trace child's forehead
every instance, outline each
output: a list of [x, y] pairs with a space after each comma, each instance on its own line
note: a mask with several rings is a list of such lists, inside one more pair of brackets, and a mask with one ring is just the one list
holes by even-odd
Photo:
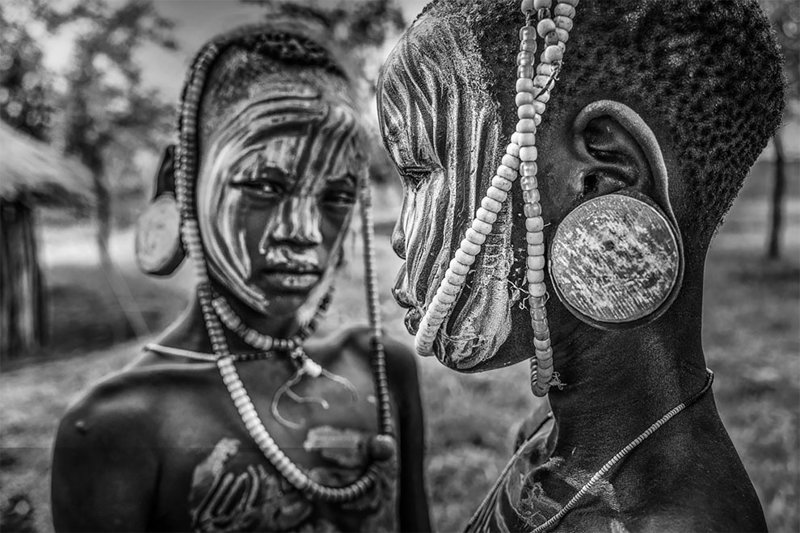
[[310, 122], [322, 121], [327, 113], [356, 116], [355, 106], [347, 81], [320, 68], [285, 65], [269, 60], [269, 68], [262, 64], [250, 70], [240, 70], [236, 76], [225, 75], [221, 77], [213, 74], [204, 92], [200, 114], [203, 136], [208, 137], [233, 118], [243, 113], [249, 113], [257, 108], [260, 115], [295, 117], [297, 121]]
[[248, 88], [234, 102], [227, 102], [224, 109], [219, 109], [213, 127], [204, 128], [204, 142], [200, 145], [208, 147], [235, 144], [243, 147], [263, 143], [267, 138], [284, 137], [320, 136], [332, 140], [338, 138], [352, 138], [353, 142], [341, 143], [349, 148], [353, 143], [358, 144], [361, 137], [360, 121], [348, 95], [321, 85], [317, 79], [313, 81], [299, 75], [287, 76], [270, 73], [250, 81]]

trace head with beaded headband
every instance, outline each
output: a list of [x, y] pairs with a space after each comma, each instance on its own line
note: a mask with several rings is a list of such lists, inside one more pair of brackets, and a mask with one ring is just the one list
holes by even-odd
[[[195, 234], [202, 242], [202, 258], [215, 290], [233, 302], [239, 313], [278, 316], [298, 314], [307, 318], [330, 287], [332, 273], [340, 261], [341, 248], [351, 220], [360, 185], [366, 176], [366, 155], [350, 77], [324, 39], [324, 29], [293, 19], [279, 18], [266, 25], [241, 28], [212, 40], [199, 51], [185, 85], [181, 106], [180, 141], [176, 158], [165, 157], [159, 183], [169, 182], [173, 168], [184, 227], [184, 242]], [[140, 248], [156, 247], [158, 239], [149, 238]], [[184, 185], [186, 194], [182, 199], [180, 186]], [[191, 231], [194, 219], [198, 231]], [[191, 252], [190, 242], [183, 245]]]
[[477, 371], [511, 364], [537, 353], [549, 380], [553, 363], [599, 335], [630, 328], [668, 328], [679, 321], [696, 321], [699, 332], [704, 256], [712, 235], [735, 196], [747, 172], [781, 118], [782, 90], [779, 55], [768, 25], [755, 0], [628, 0], [623, 2], [526, 0], [521, 13], [519, 0], [456, 0], [431, 2], [404, 35], [383, 67], [378, 93], [383, 140], [404, 180], [405, 199], [393, 237], [395, 251], [406, 260], [394, 289], [397, 302], [408, 308], [407, 327], [417, 335], [417, 351], [460, 371]]

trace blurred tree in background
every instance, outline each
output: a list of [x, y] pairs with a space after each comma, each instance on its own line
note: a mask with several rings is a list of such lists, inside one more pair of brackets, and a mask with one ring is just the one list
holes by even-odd
[[[795, 0], [759, 0], [770, 20], [775, 31], [784, 57], [784, 70], [786, 81], [786, 106], [784, 116], [784, 124], [790, 120], [800, 118], [800, 3]], [[783, 204], [786, 188], [786, 160], [781, 128], [773, 135], [773, 143], [775, 151], [775, 171], [767, 249], [767, 258], [776, 259], [781, 255], [780, 239], [783, 222]]]
[[158, 14], [150, 0], [128, 0], [122, 3], [97, 0], [78, 2], [61, 10], [47, 1], [35, 0], [33, 14], [52, 32], [68, 29], [76, 32], [72, 65], [66, 76], [66, 89], [60, 96], [60, 107], [63, 111], [61, 130], [64, 152], [77, 157], [92, 173], [96, 198], [98, 228], [97, 241], [103, 266], [111, 267], [108, 245], [111, 229], [112, 202], [108, 178], [109, 159], [121, 157], [132, 161], [137, 149], [153, 147], [161, 142], [160, 134], [168, 132], [173, 125], [173, 107], [163, 102], [155, 90], [145, 89], [141, 82], [141, 66], [134, 60], [134, 52], [145, 43], [154, 43], [166, 49], [176, 49], [171, 33], [174, 24]]
[[10, 16], [7, 9], [0, 5], [0, 118], [8, 124], [40, 140], [46, 139], [52, 111], [52, 101], [53, 97], [51, 77], [44, 67], [42, 50], [27, 28], [23, 18]]

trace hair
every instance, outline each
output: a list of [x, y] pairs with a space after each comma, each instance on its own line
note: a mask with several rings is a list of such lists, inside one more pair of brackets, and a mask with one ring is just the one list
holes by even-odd
[[[565, 54], [563, 67], [542, 124], [542, 135], [547, 135], [548, 123], [567, 118], [567, 104], [609, 98], [625, 103], [642, 115], [651, 126], [668, 134], [660, 140], [671, 148], [680, 178], [686, 189], [681, 228], [689, 243], [705, 246], [733, 202], [749, 170], [779, 124], [783, 107], [782, 59], [774, 35], [756, 0], [626, 0], [615, 2], [585, 0], [579, 4]], [[512, 132], [517, 119], [514, 101], [515, 63], [519, 41], [517, 32], [524, 20], [517, 1], [434, 0], [422, 13], [435, 17], [457, 14], [464, 17], [476, 41], [485, 70], [489, 72], [488, 91], [496, 97], [505, 130]]]
[[[312, 82], [353, 99], [352, 73], [336, 59], [342, 55], [336, 50], [327, 46], [322, 25], [284, 16], [268, 24], [246, 26], [218, 36], [207, 44], [221, 43], [221, 51], [209, 67], [206, 75], [199, 112], [200, 130], [204, 136], [216, 127], [231, 105], [247, 96], [252, 85], [263, 75], [279, 71], [294, 70]], [[186, 85], [181, 99], [186, 98]]]

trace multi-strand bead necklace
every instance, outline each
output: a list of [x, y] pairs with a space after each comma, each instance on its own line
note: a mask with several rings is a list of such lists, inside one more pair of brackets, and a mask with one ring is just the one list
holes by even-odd
[[[207, 75], [214, 62], [226, 47], [237, 40], [253, 35], [257, 28], [246, 28], [205, 46], [197, 56], [189, 72], [182, 99], [179, 118], [179, 140], [176, 165], [176, 192], [181, 214], [181, 234], [184, 245], [192, 261], [198, 282], [197, 291], [207, 331], [221, 377], [247, 430], [266, 458], [290, 484], [310, 499], [331, 502], [347, 502], [361, 497], [375, 485], [378, 474], [378, 464], [373, 462], [356, 481], [341, 487], [326, 486], [315, 481], [281, 450], [264, 425], [237, 372], [233, 357], [230, 353], [222, 324], [213, 303], [214, 299], [196, 213], [195, 198], [195, 182], [197, 178], [197, 117]], [[373, 461], [385, 461], [394, 455], [396, 447], [393, 431], [384, 352], [381, 340], [381, 329], [374, 264], [373, 231], [369, 185], [364, 178], [361, 190], [361, 212], [363, 227], [365, 272], [371, 336], [373, 376], [376, 390], [379, 433], [372, 441], [371, 449]]]
[[327, 310], [332, 298], [332, 288], [322, 299], [311, 321], [300, 329], [296, 335], [287, 339], [278, 339], [261, 333], [247, 326], [226, 301], [224, 297], [216, 295], [212, 302], [215, 312], [225, 326], [236, 334], [245, 342], [251, 346], [266, 351], [275, 350], [290, 351], [300, 346], [315, 330], [319, 320]]
[[[531, 360], [531, 388], [535, 396], [546, 396], [551, 384], [558, 381], [553, 370], [553, 357], [546, 308], [544, 224], [537, 179], [537, 165], [536, 130], [540, 123], [559, 71], [579, 0], [559, 0], [551, 12], [552, 0], [524, 0], [521, 7], [527, 22], [520, 30], [520, 51], [517, 56], [516, 106], [519, 120], [501, 161], [471, 224], [448, 266], [441, 283], [422, 319], [415, 341], [417, 352], [421, 355], [430, 355], [438, 332], [452, 308], [466, 281], [467, 276], [508, 197], [514, 181], [519, 177], [524, 203], [527, 249], [526, 272], [529, 308], [534, 336], [534, 356]], [[538, 64], [534, 69], [534, 55], [537, 49], [537, 34], [544, 39], [545, 46]], [[532, 24], [534, 17], [538, 19], [536, 26]]]

